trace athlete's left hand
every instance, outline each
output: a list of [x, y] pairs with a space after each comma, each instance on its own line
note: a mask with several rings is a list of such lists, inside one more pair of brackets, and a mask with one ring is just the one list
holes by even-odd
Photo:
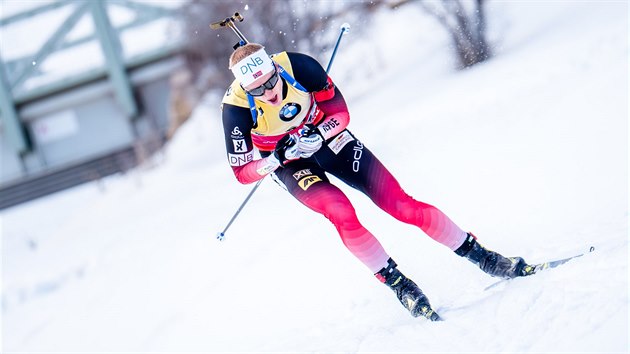
[[301, 158], [299, 148], [298, 150], [299, 136], [295, 135], [287, 134], [280, 139], [276, 144], [273, 154], [279, 163], [284, 166], [289, 162]]
[[317, 127], [311, 124], [306, 124], [300, 131], [300, 136], [297, 144], [298, 150], [300, 154], [300, 158], [307, 158], [311, 156], [320, 149], [323, 144], [324, 139], [321, 133]]

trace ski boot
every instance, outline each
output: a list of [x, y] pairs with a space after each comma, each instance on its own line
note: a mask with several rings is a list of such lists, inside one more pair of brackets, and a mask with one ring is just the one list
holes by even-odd
[[493, 251], [488, 250], [477, 242], [476, 237], [472, 234], [468, 232], [468, 236], [463, 244], [454, 252], [458, 255], [464, 257], [479, 267], [482, 271], [494, 277], [498, 277], [508, 279], [530, 275], [534, 273], [534, 267], [527, 264], [523, 258], [519, 257], [505, 257]]
[[432, 321], [441, 321], [440, 316], [432, 309], [428, 299], [415, 283], [404, 275], [396, 268], [397, 264], [390, 258], [388, 261], [388, 266], [380, 270], [375, 275], [378, 279], [392, 289], [401, 303], [410, 313], [413, 317], [424, 317]]

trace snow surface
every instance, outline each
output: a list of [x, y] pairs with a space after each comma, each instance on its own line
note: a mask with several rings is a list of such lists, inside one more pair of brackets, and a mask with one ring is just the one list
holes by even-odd
[[391, 169], [411, 196], [438, 206], [462, 227], [475, 232], [484, 244], [507, 255], [521, 255], [532, 263], [572, 255], [594, 246], [596, 251], [554, 270], [483, 291], [494, 280], [411, 226], [400, 224], [371, 204], [368, 198], [344, 186], [362, 220], [399, 264], [401, 270], [421, 286], [445, 321], [436, 323], [410, 317], [389, 290], [344, 248], [330, 222], [302, 206], [270, 180], [265, 181], [228, 232], [224, 243], [214, 239], [252, 187], [237, 184], [226, 161], [217, 98], [210, 95], [167, 147], [157, 167], [139, 169], [3, 211], [0, 218], [2, 234], [2, 352], [213, 352], [323, 353], [508, 352], [588, 352], [607, 353], [628, 352], [628, 6], [625, 1], [489, 2], [489, 20], [497, 57], [468, 71], [455, 72], [443, 32], [414, 6], [379, 16], [377, 23], [362, 39], [351, 33], [344, 41], [332, 73], [350, 105], [353, 132]]

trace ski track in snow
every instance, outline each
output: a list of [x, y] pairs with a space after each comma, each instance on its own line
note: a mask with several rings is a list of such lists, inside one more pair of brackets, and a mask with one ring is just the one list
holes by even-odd
[[[228, 232], [224, 243], [214, 239], [252, 187], [237, 184], [225, 159], [217, 97], [209, 95], [152, 166], [78, 187], [3, 211], [0, 220], [2, 231], [2, 352], [276, 352], [307, 353], [524, 352], [530, 353], [571, 352], [623, 353], [628, 351], [628, 142], [628, 5], [624, 2], [552, 2], [489, 2], [489, 34], [495, 44], [496, 57], [468, 71], [453, 72], [445, 36], [415, 7], [378, 16], [375, 27], [390, 31], [367, 31], [363, 38], [347, 36], [331, 73], [348, 101], [352, 118], [350, 129], [392, 170], [408, 193], [441, 209], [463, 228], [472, 230], [485, 245], [508, 256], [519, 255], [534, 263], [570, 256], [594, 246], [597, 250], [557, 268], [526, 278], [512, 280], [484, 292], [495, 281], [416, 230], [384, 214], [365, 197], [343, 185], [363, 222], [375, 234], [406, 275], [418, 283], [445, 321], [436, 323], [410, 317], [392, 294], [346, 251], [329, 221], [304, 208], [271, 181], [264, 182]], [[363, 58], [361, 72], [354, 71], [357, 56]]]

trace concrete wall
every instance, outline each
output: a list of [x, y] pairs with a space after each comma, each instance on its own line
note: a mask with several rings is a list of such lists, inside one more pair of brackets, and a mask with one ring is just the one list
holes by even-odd
[[[36, 118], [29, 122], [29, 130], [33, 132], [34, 141], [41, 159], [47, 167], [58, 166], [101, 155], [132, 144], [134, 136], [130, 123], [116, 104], [113, 96], [108, 95], [70, 107]], [[60, 131], [57, 137], [49, 133], [36, 132], [46, 129], [55, 129]], [[58, 128], [48, 128], [56, 123]]]

